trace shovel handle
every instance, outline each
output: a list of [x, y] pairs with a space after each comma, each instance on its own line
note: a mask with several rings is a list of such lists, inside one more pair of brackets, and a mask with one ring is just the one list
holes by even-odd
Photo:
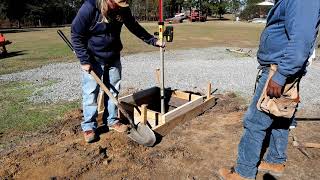
[[71, 43], [61, 30], [59, 30], [61, 29], [57, 30], [58, 35], [62, 38], [71, 50], [75, 53], [75, 52]]
[[90, 72], [90, 73], [96, 81], [100, 86], [102, 89], [108, 96], [112, 101], [119, 109], [122, 114], [128, 119], [132, 127], [135, 127], [134, 123], [133, 122], [133, 121], [130, 116], [127, 112], [121, 105], [119, 102], [113, 95], [110, 91], [101, 80], [92, 69]]

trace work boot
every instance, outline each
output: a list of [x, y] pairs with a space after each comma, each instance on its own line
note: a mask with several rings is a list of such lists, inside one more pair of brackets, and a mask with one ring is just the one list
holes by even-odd
[[232, 170], [226, 169], [227, 168], [222, 168], [220, 169], [219, 170], [219, 176], [221, 180], [254, 180], [252, 179], [245, 178], [241, 176], [237, 173]]
[[123, 124], [119, 122], [115, 123], [114, 125], [110, 126], [109, 127], [110, 130], [114, 130], [118, 132], [122, 132], [120, 133], [128, 131], [128, 126]]
[[258, 166], [258, 170], [259, 172], [268, 173], [274, 176], [277, 176], [278, 177], [282, 175], [284, 171], [285, 167], [285, 164], [278, 164], [272, 163], [268, 163], [264, 161], [261, 161], [260, 165]]
[[84, 132], [84, 136], [85, 142], [90, 143], [95, 142], [93, 141], [97, 140], [97, 138], [95, 132], [93, 130], [89, 130]]

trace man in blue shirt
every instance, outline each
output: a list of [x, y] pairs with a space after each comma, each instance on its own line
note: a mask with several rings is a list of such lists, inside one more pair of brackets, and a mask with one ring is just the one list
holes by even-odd
[[[244, 132], [238, 147], [238, 157], [236, 165], [231, 171], [227, 169], [223, 168], [219, 170], [219, 174], [222, 179], [229, 180], [255, 179], [258, 170], [269, 173], [276, 176], [282, 175], [287, 158], [286, 151], [287, 151], [289, 128], [292, 118], [281, 118], [262, 112], [257, 109], [257, 103], [262, 93], [267, 82], [269, 72], [271, 63], [277, 65], [277, 70], [267, 85], [266, 91], [269, 98], [280, 98], [283, 88], [287, 80], [301, 76], [305, 74], [309, 56], [312, 54], [318, 31], [318, 26], [320, 22], [320, 0], [278, 0], [268, 14], [267, 23], [265, 28], [261, 35], [259, 49], [257, 55], [258, 61], [262, 68], [262, 73], [253, 99], [244, 118]], [[262, 162], [260, 158], [262, 146], [267, 134], [270, 135], [269, 147], [266, 155]]]

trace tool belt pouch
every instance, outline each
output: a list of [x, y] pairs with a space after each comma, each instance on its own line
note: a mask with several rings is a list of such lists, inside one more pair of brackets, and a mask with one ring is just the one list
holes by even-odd
[[268, 96], [266, 91], [269, 81], [277, 70], [277, 65], [271, 65], [270, 68], [268, 79], [266, 83], [263, 91], [257, 104], [257, 108], [259, 111], [266, 112], [266, 113], [271, 114], [277, 117], [290, 118], [292, 118], [300, 101], [299, 92], [299, 83], [301, 78], [289, 79], [287, 81], [285, 85], [284, 84], [284, 89], [282, 94], [280, 98], [272, 98], [272, 99]]

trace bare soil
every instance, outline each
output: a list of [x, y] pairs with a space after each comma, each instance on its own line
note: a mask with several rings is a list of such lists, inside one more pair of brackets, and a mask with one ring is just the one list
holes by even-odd
[[[66, 114], [64, 120], [49, 128], [28, 134], [0, 134], [0, 143], [4, 145], [0, 152], [0, 179], [193, 179], [218, 179], [216, 172], [221, 167], [231, 167], [236, 162], [237, 148], [242, 132], [242, 124], [241, 120], [246, 108], [242, 100], [238, 98], [233, 94], [220, 95], [216, 106], [202, 115], [177, 127], [166, 136], [162, 138], [161, 142], [154, 147], [150, 148], [144, 147], [133, 142], [124, 134], [113, 132], [108, 132], [100, 135], [100, 140], [92, 144], [86, 144], [83, 140], [80, 125], [82, 114], [81, 110], [76, 110]], [[292, 145], [291, 139], [288, 149], [288, 161], [284, 176], [280, 178], [285, 180], [300, 179], [320, 179], [320, 174], [318, 168], [320, 164], [320, 149], [307, 149], [310, 158], [308, 158]], [[300, 141], [320, 143], [319, 122], [300, 122], [295, 132]], [[258, 174], [258, 179], [277, 179], [269, 175]]]

